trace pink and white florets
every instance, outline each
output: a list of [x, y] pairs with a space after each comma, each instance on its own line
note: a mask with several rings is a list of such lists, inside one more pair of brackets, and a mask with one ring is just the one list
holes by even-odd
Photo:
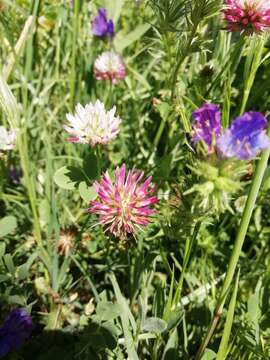
[[243, 33], [249, 34], [256, 33], [260, 33], [264, 31], [270, 27], [270, 0], [225, 0], [224, 18], [227, 23], [227, 29], [230, 31], [239, 31]]
[[106, 51], [108, 52], [103, 52], [96, 60], [94, 64], [94, 70], [97, 80], [110, 80], [114, 85], [118, 83], [119, 81], [124, 79], [126, 75], [126, 68], [123, 60], [121, 56], [113, 51]]
[[129, 235], [134, 235], [142, 226], [146, 226], [152, 221], [152, 217], [157, 211], [150, 207], [158, 202], [158, 198], [152, 194], [155, 192], [155, 187], [152, 183], [152, 176], [148, 177], [145, 181], [142, 181], [145, 172], [134, 170], [129, 170], [126, 177], [126, 167], [124, 163], [121, 167], [116, 169], [115, 174], [115, 180], [113, 183], [107, 171], [100, 181], [94, 183], [98, 196], [97, 200], [91, 202], [88, 211], [99, 215], [99, 222], [104, 226], [106, 231], [123, 240], [127, 239]]
[[0, 156], [6, 152], [7, 151], [14, 149], [15, 145], [16, 138], [16, 134], [15, 130], [12, 130], [8, 131], [4, 126], [0, 126]]
[[104, 145], [116, 137], [120, 130], [121, 119], [117, 116], [115, 116], [116, 110], [114, 106], [110, 111], [106, 111], [104, 104], [98, 100], [94, 103], [89, 103], [84, 107], [80, 104], [77, 105], [75, 109], [75, 115], [69, 114], [65, 115], [70, 124], [68, 125], [70, 126], [64, 125], [64, 129], [72, 136], [69, 138], [69, 142], [88, 144], [94, 147], [98, 144], [102, 144]]

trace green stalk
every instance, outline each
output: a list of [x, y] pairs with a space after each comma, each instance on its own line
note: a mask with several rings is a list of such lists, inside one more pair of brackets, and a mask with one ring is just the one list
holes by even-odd
[[[237, 265], [241, 252], [242, 248], [247, 232], [248, 228], [258, 195], [262, 182], [263, 178], [267, 165], [270, 154], [270, 149], [267, 149], [262, 155], [257, 165], [245, 207], [236, 239], [231, 256], [223, 286], [222, 288], [212, 321], [209, 327], [205, 338], [197, 354], [196, 359], [200, 359], [202, 356], [207, 346], [210, 341], [215, 330], [221, 315], [226, 299], [229, 290], [232, 283]], [[270, 126], [268, 129], [268, 136], [270, 136]]]
[[19, 107], [15, 99], [6, 82], [2, 76], [0, 76], [0, 103], [4, 110], [6, 114], [9, 123], [12, 129], [18, 129], [17, 136], [17, 145], [21, 159], [21, 163], [24, 175], [25, 180], [25, 184], [27, 191], [28, 195], [33, 218], [34, 233], [38, 245], [42, 248], [42, 238], [37, 208], [37, 202], [33, 176], [31, 174], [31, 170], [28, 152], [26, 128], [26, 125], [21, 123], [20, 118], [21, 114], [20, 113]]
[[42, 238], [37, 207], [37, 201], [33, 176], [30, 175], [30, 165], [28, 153], [27, 138], [26, 131], [21, 128], [20, 133], [17, 141], [21, 162], [23, 172], [26, 186], [28, 194], [30, 205], [33, 217], [34, 234], [38, 245], [42, 247]]
[[79, 26], [79, 8], [80, 0], [74, 0], [74, 5], [73, 26], [72, 46], [71, 65], [71, 72], [70, 89], [70, 93], [71, 107], [73, 110], [75, 103], [75, 98], [76, 78], [76, 73], [77, 75], [76, 68], [77, 47], [78, 38]]
[[97, 144], [95, 151], [95, 153], [97, 161], [97, 169], [98, 177], [102, 176], [101, 175], [102, 167], [102, 151], [100, 146], [98, 145]]
[[[36, 32], [36, 27], [30, 34], [27, 39], [26, 43], [24, 68], [24, 72], [25, 80], [22, 94], [23, 98], [23, 106], [25, 110], [25, 113], [27, 113], [26, 108], [27, 110], [28, 100], [28, 84], [31, 80], [33, 72], [33, 63], [35, 58], [34, 47], [34, 40]], [[30, 5], [32, 20], [32, 27], [34, 27], [37, 22], [37, 20], [40, 8], [40, 0], [35, 0], [37, 1], [32, 0]]]
[[232, 296], [230, 302], [227, 315], [223, 333], [221, 341], [217, 355], [216, 360], [225, 360], [228, 354], [228, 346], [232, 328], [233, 322], [238, 290], [240, 273], [240, 270], [238, 270]]
[[154, 152], [155, 148], [156, 149], [159, 143], [165, 127], [167, 120], [169, 119], [165, 117], [162, 117], [161, 120], [159, 127], [154, 140], [152, 148]]
[[187, 238], [185, 246], [185, 253], [183, 265], [181, 273], [176, 292], [174, 296], [173, 303], [174, 306], [177, 306], [179, 302], [181, 296], [183, 285], [183, 283], [187, 268], [190, 258], [191, 252], [193, 248], [193, 246], [199, 232], [201, 226], [201, 222], [199, 220], [195, 225], [192, 236]]
[[[117, 302], [121, 310], [120, 317], [122, 325], [124, 337], [125, 339], [125, 344], [127, 353], [130, 360], [139, 360], [139, 358], [136, 350], [136, 346], [137, 344], [135, 343], [133, 335], [136, 330], [136, 324], [132, 315], [130, 311], [127, 303], [121, 292], [118, 284], [114, 274], [110, 275], [109, 275], [114, 291]], [[131, 332], [130, 327], [134, 328], [133, 329], [133, 333]]]
[[6, 171], [5, 162], [4, 163], [3, 153], [2, 156], [0, 152], [0, 199], [2, 196], [2, 192], [4, 191], [3, 187], [4, 183], [4, 181], [6, 174], [5, 175]]
[[[34, 235], [38, 245], [42, 248], [42, 238], [37, 207], [36, 191], [35, 190], [34, 179], [31, 168], [28, 153], [27, 119], [29, 115], [27, 111], [28, 97], [28, 92], [27, 83], [31, 80], [34, 55], [34, 47], [33, 45], [35, 33], [34, 27], [38, 15], [40, 4], [40, 0], [35, 1], [31, 1], [31, 15], [29, 18], [29, 23], [26, 30], [23, 30], [22, 34], [18, 42], [19, 44], [17, 51], [20, 50], [26, 40], [26, 47], [25, 60], [24, 73], [26, 81], [22, 92], [25, 117], [24, 121], [20, 121], [21, 113], [14, 97], [4, 79], [2, 79], [1, 83], [4, 106], [8, 115], [10, 124], [14, 129], [18, 129], [17, 140], [17, 144], [21, 160], [21, 163], [28, 195], [33, 218]], [[28, 27], [33, 29], [28, 35]], [[12, 70], [12, 66], [10, 70]]]
[[8, 79], [11, 74], [26, 43], [29, 37], [30, 36], [34, 33], [35, 17], [31, 14], [27, 19], [25, 23], [24, 27], [16, 44], [5, 64], [3, 70], [3, 74], [5, 78], [5, 80], [9, 80]]

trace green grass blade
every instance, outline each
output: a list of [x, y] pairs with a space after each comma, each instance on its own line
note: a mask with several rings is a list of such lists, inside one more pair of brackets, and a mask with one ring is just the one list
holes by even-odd
[[133, 317], [124, 298], [121, 293], [119, 286], [116, 279], [114, 275], [110, 275], [110, 279], [112, 283], [117, 301], [117, 302], [121, 308], [121, 315], [120, 315], [125, 339], [125, 343], [130, 360], [139, 360], [139, 358], [135, 348], [135, 346], [132, 334], [129, 328], [130, 324], [130, 314]]
[[31, 14], [26, 21], [22, 31], [19, 38], [6, 63], [4, 66], [3, 70], [3, 74], [6, 80], [8, 79], [12, 72], [15, 66], [20, 55], [24, 48], [29, 36], [33, 35], [34, 31], [35, 18], [34, 18]]
[[226, 320], [222, 337], [217, 356], [216, 360], [225, 360], [228, 354], [228, 344], [230, 336], [233, 323], [235, 307], [236, 305], [237, 294], [239, 282], [239, 279], [240, 271], [238, 271], [235, 284], [229, 306]]

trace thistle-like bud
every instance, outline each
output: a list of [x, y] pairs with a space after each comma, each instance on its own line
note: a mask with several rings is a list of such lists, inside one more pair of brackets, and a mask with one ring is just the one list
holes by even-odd
[[198, 162], [195, 167], [189, 167], [193, 172], [200, 177], [201, 181], [199, 184], [195, 184], [192, 188], [185, 192], [184, 196], [193, 193], [195, 194], [195, 204], [199, 206], [200, 209], [206, 212], [221, 213], [225, 212], [226, 210], [233, 211], [230, 205], [233, 195], [237, 193], [242, 187], [241, 179], [248, 172], [248, 166], [246, 163], [235, 160], [228, 160], [216, 159], [210, 163], [204, 162]]

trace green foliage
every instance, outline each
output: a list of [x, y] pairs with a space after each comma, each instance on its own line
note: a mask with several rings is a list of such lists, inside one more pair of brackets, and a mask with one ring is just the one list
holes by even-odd
[[0, 220], [0, 238], [2, 238], [9, 234], [13, 233], [16, 229], [17, 225], [17, 221], [15, 217], [13, 216], [6, 216]]
[[65, 190], [75, 190], [77, 187], [81, 197], [85, 202], [89, 202], [97, 197], [94, 187], [89, 185], [100, 176], [99, 172], [97, 159], [94, 154], [89, 154], [83, 162], [83, 167], [81, 168], [73, 166], [64, 166], [56, 171], [54, 175], [54, 182], [61, 188]]
[[143, 325], [143, 330], [148, 332], [157, 333], [162, 333], [167, 327], [167, 325], [165, 321], [161, 319], [152, 317], [146, 319]]
[[150, 28], [150, 24], [143, 24], [138, 26], [128, 34], [122, 34], [120, 33], [116, 36], [115, 41], [115, 49], [120, 53], [126, 48], [130, 46], [136, 41], [140, 39]]

